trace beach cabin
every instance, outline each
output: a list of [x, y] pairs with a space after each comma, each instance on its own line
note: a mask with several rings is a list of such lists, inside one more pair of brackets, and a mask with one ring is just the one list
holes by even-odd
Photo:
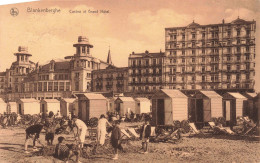
[[151, 103], [149, 99], [147, 98], [136, 98], [134, 99], [135, 101], [135, 112], [136, 114], [149, 113], [151, 112]]
[[211, 121], [213, 117], [214, 118], [223, 117], [222, 100], [222, 96], [221, 96], [217, 93], [214, 91], [197, 91], [191, 98], [189, 101], [189, 119], [191, 122], [202, 123]]
[[76, 98], [62, 98], [60, 102], [60, 111], [62, 116], [66, 116], [66, 118], [69, 114], [70, 111], [71, 113], [74, 112], [74, 114], [76, 110], [75, 105], [77, 104], [76, 102]]
[[188, 118], [188, 97], [181, 92], [182, 91], [171, 89], [161, 89], [160, 91], [156, 92], [152, 98], [152, 118], [153, 116], [152, 123], [154, 125], [172, 125], [174, 120], [180, 120], [178, 121], [187, 120]]
[[27, 114], [33, 115], [34, 114], [39, 114], [40, 112], [40, 102], [37, 100], [33, 98], [30, 98], [26, 99], [19, 99], [17, 102], [17, 106], [18, 114], [24, 115]]
[[254, 112], [254, 115], [252, 119], [255, 121], [253, 122], [256, 122], [259, 126], [260, 124], [260, 94], [258, 93], [256, 97], [254, 97], [253, 101], [254, 99], [254, 110], [253, 108]]
[[60, 101], [56, 99], [42, 99], [40, 103], [41, 107], [41, 112], [49, 113], [51, 111], [55, 114], [57, 114], [58, 111], [60, 111]]
[[236, 118], [239, 116], [243, 116], [244, 109], [246, 109], [246, 104], [247, 98], [242, 95], [239, 93], [232, 92], [228, 92], [224, 94], [223, 95], [223, 114], [226, 119], [226, 121], [230, 121], [230, 123], [231, 125], [236, 124]]
[[107, 100], [102, 94], [90, 93], [83, 93], [81, 94], [76, 94], [76, 95], [78, 98], [78, 116], [81, 120], [86, 121], [90, 120], [93, 117], [99, 118], [101, 114], [105, 114], [106, 116], [107, 108]]
[[5, 113], [3, 112], [7, 112], [7, 105], [1, 97], [0, 99], [0, 113], [3, 114]]
[[15, 102], [8, 102], [7, 105], [7, 112], [8, 114], [13, 113], [18, 113], [17, 110], [17, 103]]
[[113, 113], [117, 110], [116, 109], [115, 105], [116, 107], [115, 102], [116, 98], [114, 97], [110, 97], [112, 98], [107, 98], [108, 106], [108, 111]]
[[132, 113], [131, 112], [135, 113], [135, 100], [131, 97], [119, 97], [115, 100], [115, 104], [116, 112], [119, 113], [120, 116], [124, 116], [128, 113]]
[[257, 93], [253, 93], [245, 92], [247, 93], [243, 93], [242, 95], [247, 98], [246, 104], [245, 105], [246, 109], [242, 110], [245, 112], [243, 112], [243, 116], [248, 116], [251, 120], [254, 115], [254, 99], [257, 95]]

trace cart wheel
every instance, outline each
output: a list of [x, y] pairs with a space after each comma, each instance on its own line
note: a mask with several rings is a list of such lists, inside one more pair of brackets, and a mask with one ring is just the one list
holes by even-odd
[[183, 129], [182, 132], [184, 133], [188, 133], [190, 130], [189, 121], [188, 120], [185, 120], [181, 121], [181, 128]]

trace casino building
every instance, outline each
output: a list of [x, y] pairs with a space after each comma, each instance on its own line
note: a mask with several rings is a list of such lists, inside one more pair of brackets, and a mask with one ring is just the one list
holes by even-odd
[[92, 90], [92, 83], [91, 78], [93, 70], [105, 69], [107, 67], [111, 64], [92, 56], [91, 52], [92, 44], [90, 44], [88, 38], [84, 36], [78, 36], [78, 42], [72, 45], [75, 47], [75, 54], [71, 56], [66, 56], [64, 60], [57, 61], [51, 60], [48, 64], [42, 65], [36, 64], [28, 59], [33, 55], [28, 52], [28, 47], [18, 46], [18, 52], [14, 54], [17, 58], [15, 62], [12, 63], [11, 67], [4, 72], [0, 72], [0, 92], [5, 95], [7, 101], [14, 101], [20, 98], [35, 98], [40, 100], [44, 98], [49, 99], [55, 98], [58, 99], [62, 97], [71, 97], [74, 93], [81, 92], [87, 92]]

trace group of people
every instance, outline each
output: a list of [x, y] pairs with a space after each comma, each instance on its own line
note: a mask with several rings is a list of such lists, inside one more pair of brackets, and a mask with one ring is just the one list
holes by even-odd
[[[84, 144], [87, 131], [87, 125], [83, 121], [79, 119], [74, 115], [71, 118], [71, 122], [76, 129], [76, 133], [74, 135], [77, 146], [74, 150], [68, 145], [64, 144], [65, 137], [59, 136], [58, 139], [58, 144], [56, 145], [55, 154], [59, 159], [67, 160], [72, 156], [76, 155], [76, 161], [79, 162], [80, 149], [84, 148]], [[121, 129], [119, 128], [120, 120], [114, 120], [110, 124], [103, 113], [99, 119], [97, 129], [97, 144], [103, 146], [105, 143], [107, 131], [107, 126], [109, 126], [112, 132], [111, 135], [111, 144], [114, 149], [115, 154], [113, 158], [114, 160], [118, 159], [118, 151], [123, 150], [121, 136]], [[40, 133], [44, 127], [46, 131], [45, 139], [48, 145], [52, 145], [53, 143], [55, 131], [52, 126], [53, 124], [54, 114], [50, 112], [44, 123], [40, 124], [33, 125], [29, 127], [25, 130], [26, 132], [26, 137], [24, 149], [26, 153], [31, 153], [28, 150], [28, 143], [30, 139], [33, 139], [33, 151], [39, 151], [36, 147], [36, 142], [43, 146], [43, 144], [39, 141]], [[148, 147], [149, 139], [151, 132], [151, 127], [149, 123], [149, 119], [145, 119], [145, 123], [142, 126], [140, 132], [140, 138], [142, 141], [142, 148], [144, 154], [148, 153]]]

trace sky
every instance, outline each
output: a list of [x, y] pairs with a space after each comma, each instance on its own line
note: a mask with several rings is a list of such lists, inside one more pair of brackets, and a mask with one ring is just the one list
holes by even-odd
[[[260, 4], [260, 0], [166, 0], [91, 0], [67, 1], [69, 0], [57, 1], [43, 0], [38, 2], [31, 2], [0, 6], [0, 71], [5, 71], [16, 59], [13, 53], [17, 52], [19, 46], [27, 46], [29, 51], [32, 55], [31, 60], [36, 63], [44, 64], [53, 59], [64, 59], [65, 56], [73, 55], [75, 51], [73, 44], [77, 42], [77, 37], [81, 35], [87, 36], [90, 42], [94, 47], [91, 52], [93, 56], [105, 61], [110, 47], [113, 62], [116, 66], [123, 67], [128, 66], [128, 57], [131, 52], [141, 53], [146, 50], [153, 52], [165, 51], [165, 27], [171, 27], [186, 26], [193, 21], [202, 25], [221, 23], [224, 18], [226, 22], [230, 22], [238, 17], [247, 20], [255, 20], [259, 22]], [[258, 53], [260, 49], [259, 37], [260, 30], [257, 24], [256, 43], [256, 90], [260, 91], [260, 72], [260, 57]], [[42, 13], [28, 12], [28, 8], [53, 9], [60, 9], [60, 13]], [[14, 7], [19, 10], [19, 14], [15, 17], [10, 14], [10, 9]], [[88, 13], [88, 10], [92, 11], [109, 10], [109, 13]], [[71, 13], [73, 11], [82, 11], [86, 10], [87, 13]]]

